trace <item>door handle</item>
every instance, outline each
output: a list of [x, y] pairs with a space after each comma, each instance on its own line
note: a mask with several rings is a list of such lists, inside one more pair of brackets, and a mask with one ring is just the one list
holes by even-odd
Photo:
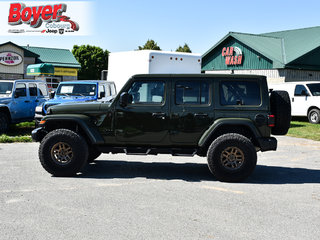
[[35, 102], [39, 102], [39, 100], [35, 100]]
[[31, 102], [28, 100], [23, 101], [26, 103], [27, 103]]
[[197, 117], [208, 117], [208, 114], [195, 113], [194, 116]]
[[158, 118], [165, 119], [165, 115], [167, 114], [163, 113], [152, 113], [152, 116], [156, 118]]

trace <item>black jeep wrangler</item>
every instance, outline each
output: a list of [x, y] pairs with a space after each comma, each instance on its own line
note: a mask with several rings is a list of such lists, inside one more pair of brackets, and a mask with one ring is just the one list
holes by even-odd
[[215, 178], [221, 181], [241, 181], [250, 175], [256, 166], [257, 158], [257, 151], [277, 150], [277, 140], [270, 135], [285, 135], [289, 128], [291, 116], [290, 100], [286, 91], [276, 91], [269, 93], [265, 76], [241, 75], [212, 75], [206, 74], [186, 75], [174, 74], [158, 75], [136, 75], [129, 79], [127, 83], [112, 102], [96, 102], [58, 105], [49, 108], [48, 115], [43, 118], [39, 127], [32, 132], [33, 139], [40, 142], [39, 155], [40, 161], [44, 169], [55, 176], [70, 176], [80, 172], [86, 163], [91, 162], [102, 153], [151, 154], [171, 154], [175, 156], [192, 156], [196, 154], [207, 158], [209, 168]]

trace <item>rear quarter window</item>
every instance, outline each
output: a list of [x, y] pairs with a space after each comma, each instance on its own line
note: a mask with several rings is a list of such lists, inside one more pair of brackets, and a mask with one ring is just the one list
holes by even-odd
[[257, 82], [249, 81], [222, 81], [220, 84], [220, 104], [223, 105], [233, 105], [256, 106], [261, 104], [261, 97], [260, 86]]

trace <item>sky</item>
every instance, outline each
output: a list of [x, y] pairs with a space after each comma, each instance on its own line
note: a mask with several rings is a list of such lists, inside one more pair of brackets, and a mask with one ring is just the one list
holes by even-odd
[[[240, 1], [230, 0], [226, 1], [206, 0], [148, 0], [86, 0], [92, 4], [88, 14], [79, 13], [78, 17], [87, 21], [92, 32], [86, 36], [68, 36], [62, 35], [54, 36], [50, 35], [24, 36], [20, 34], [12, 36], [0, 35], [0, 43], [10, 41], [23, 46], [28, 45], [33, 46], [72, 49], [73, 45], [95, 45], [112, 52], [136, 50], [149, 39], [153, 39], [160, 46], [162, 50], [173, 51], [180, 45], [187, 43], [193, 52], [203, 54], [213, 46], [229, 32], [239, 32], [255, 34], [301, 28], [320, 26], [319, 19], [320, 0], [244, 0]], [[28, 5], [28, 0], [13, 0], [12, 2], [22, 2]], [[0, 28], [9, 24], [5, 21], [1, 21]], [[39, 0], [40, 4], [53, 2], [49, 0], [43, 1]], [[60, 2], [71, 2], [68, 0]]]

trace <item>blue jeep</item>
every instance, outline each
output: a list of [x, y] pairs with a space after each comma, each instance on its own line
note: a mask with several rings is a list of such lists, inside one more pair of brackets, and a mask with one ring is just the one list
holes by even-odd
[[113, 99], [116, 95], [116, 90], [114, 82], [107, 81], [101, 80], [80, 80], [76, 81], [61, 82], [58, 86], [56, 92], [53, 93], [52, 99], [51, 99], [35, 109], [35, 116], [36, 126], [47, 113], [48, 108], [52, 106], [64, 103], [69, 103], [101, 100], [102, 101], [109, 101]]
[[23, 79], [19, 80], [0, 80], [0, 134], [7, 132], [10, 123], [18, 123], [26, 121], [33, 121], [36, 107], [49, 99], [48, 90], [47, 86], [45, 82], [40, 80], [30, 80]]

